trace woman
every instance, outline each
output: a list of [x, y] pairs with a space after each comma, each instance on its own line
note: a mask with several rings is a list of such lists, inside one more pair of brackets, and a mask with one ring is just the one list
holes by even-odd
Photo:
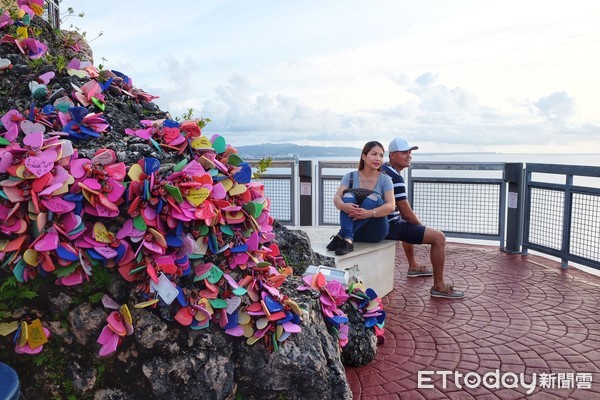
[[[380, 171], [383, 161], [385, 151], [382, 144], [376, 141], [372, 141], [365, 144], [362, 150], [358, 171], [353, 171], [345, 174], [333, 198], [333, 202], [336, 208], [340, 210], [340, 230], [327, 246], [327, 250], [334, 250], [336, 255], [346, 254], [354, 250], [353, 242], [380, 242], [386, 237], [389, 227], [387, 215], [394, 211], [395, 205], [394, 201], [393, 186], [391, 179]], [[361, 188], [373, 190], [364, 200], [358, 202], [356, 194], [345, 190], [349, 188]]]

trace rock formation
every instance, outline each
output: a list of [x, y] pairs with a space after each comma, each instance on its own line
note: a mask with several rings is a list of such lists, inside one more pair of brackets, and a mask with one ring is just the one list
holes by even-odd
[[265, 399], [347, 399], [352, 397], [342, 362], [358, 366], [372, 361], [384, 318], [377, 295], [358, 284], [346, 291], [317, 277], [301, 277], [309, 264], [332, 264], [328, 259], [313, 253], [306, 235], [288, 230], [269, 217], [269, 204], [258, 181], [251, 181], [250, 166], [222, 136], [202, 136], [203, 119], [179, 121], [157, 107], [151, 95], [134, 86], [132, 79], [122, 72], [95, 68], [89, 48], [78, 35], [56, 32], [39, 17], [43, 0], [20, 0], [0, 12], [0, 219], [0, 323], [2, 359], [19, 373], [22, 391], [26, 399], [57, 398], [134, 399], [138, 398]]

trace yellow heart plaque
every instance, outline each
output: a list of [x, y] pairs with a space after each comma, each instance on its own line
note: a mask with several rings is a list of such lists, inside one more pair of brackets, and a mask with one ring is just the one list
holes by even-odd
[[114, 234], [113, 234], [107, 230], [104, 224], [100, 222], [96, 222], [93, 227], [94, 239], [99, 242], [102, 243], [107, 243], [105, 244], [112, 243], [115, 239], [115, 238]]
[[231, 196], [233, 196], [241, 194], [247, 191], [247, 189], [246, 185], [242, 184], [237, 184], [233, 186], [228, 192]]
[[138, 164], [133, 164], [130, 168], [127, 174], [132, 181], [139, 181], [140, 177], [143, 172], [142, 167]]
[[212, 144], [210, 140], [206, 137], [204, 136], [201, 136], [197, 137], [191, 141], [191, 147], [194, 149], [212, 149]]
[[190, 188], [189, 193], [186, 197], [186, 198], [192, 205], [197, 206], [203, 203], [208, 197], [210, 193], [210, 190], [206, 188], [200, 188], [198, 189], [191, 189]]
[[25, 251], [23, 255], [23, 259], [28, 265], [36, 267], [38, 264], [38, 252], [33, 249], [29, 249]]

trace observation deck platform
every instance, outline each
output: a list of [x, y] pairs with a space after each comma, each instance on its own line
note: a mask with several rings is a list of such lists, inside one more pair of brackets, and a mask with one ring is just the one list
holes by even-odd
[[[407, 264], [400, 243], [396, 249], [393, 290], [382, 299], [387, 313], [385, 343], [379, 346], [376, 359], [368, 365], [360, 367], [346, 367], [346, 373], [355, 399], [369, 400], [416, 399], [541, 399], [600, 399], [600, 277], [571, 267], [567, 270], [560, 270], [560, 263], [541, 256], [503, 253], [497, 247], [448, 242], [445, 272], [445, 282], [467, 292], [463, 300], [449, 300], [429, 297], [432, 277], [406, 279]], [[507, 384], [489, 388], [482, 384], [466, 384], [462, 377], [455, 383], [456, 371], [475, 380], [497, 370]], [[417, 260], [430, 266], [428, 245], [416, 246]], [[533, 389], [518, 384], [512, 385], [509, 374], [523, 374], [528, 385], [536, 378]], [[419, 371], [454, 372], [445, 379], [441, 374], [422, 375], [423, 383], [432, 387], [419, 387]], [[488, 387], [494, 381], [488, 376]]]

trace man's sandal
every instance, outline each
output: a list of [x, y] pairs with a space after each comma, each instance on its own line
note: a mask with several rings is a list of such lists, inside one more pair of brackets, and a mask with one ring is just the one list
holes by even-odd
[[439, 290], [435, 289], [432, 287], [430, 291], [430, 295], [433, 297], [452, 299], [460, 299], [464, 297], [464, 292], [462, 291], [454, 290], [452, 285], [448, 285], [443, 289]]
[[421, 265], [419, 265], [419, 267], [415, 269], [409, 269], [407, 273], [407, 277], [411, 278], [416, 277], [425, 277], [434, 275], [432, 269]]

